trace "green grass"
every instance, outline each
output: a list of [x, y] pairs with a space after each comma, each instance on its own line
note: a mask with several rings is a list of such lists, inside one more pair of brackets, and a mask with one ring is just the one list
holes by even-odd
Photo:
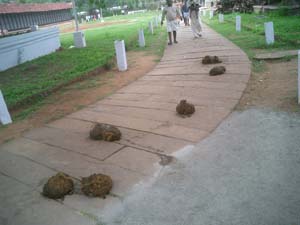
[[115, 16], [112, 18], [105, 18], [106, 21], [113, 20], [129, 20], [129, 23], [119, 24], [86, 30], [85, 33], [87, 47], [82, 49], [69, 48], [73, 43], [73, 38], [71, 33], [61, 35], [61, 42], [63, 50], [34, 60], [5, 71], [0, 72], [0, 88], [4, 94], [6, 102], [9, 108], [15, 107], [29, 99], [28, 105], [40, 101], [45, 97], [45, 93], [49, 92], [59, 86], [63, 86], [74, 80], [75, 80], [100, 67], [104, 67], [110, 64], [111, 60], [115, 56], [114, 45], [114, 40], [125, 40], [126, 50], [139, 50], [137, 40], [138, 28], [144, 28], [146, 42], [147, 46], [145, 50], [155, 54], [162, 55], [165, 44], [166, 32], [160, 28], [155, 29], [155, 34], [151, 35], [148, 31], [148, 23], [153, 17], [155, 13], [142, 14], [126, 16]]
[[[243, 49], [247, 53], [250, 58], [254, 55], [257, 50], [272, 51], [294, 49], [300, 49], [300, 16], [282, 16], [268, 15], [246, 14], [240, 14], [242, 19], [242, 32], [235, 32], [235, 16], [239, 14], [228, 14], [224, 16], [224, 23], [220, 24], [218, 21], [218, 16], [216, 16], [211, 20], [207, 17], [202, 17], [202, 20], [215, 30], [232, 41]], [[269, 21], [273, 21], [274, 27], [275, 39], [275, 43], [272, 45], [266, 45], [265, 41], [264, 32], [264, 23]]]

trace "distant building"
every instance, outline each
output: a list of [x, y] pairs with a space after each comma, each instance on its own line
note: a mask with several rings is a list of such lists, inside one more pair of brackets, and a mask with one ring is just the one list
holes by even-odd
[[17, 30], [26, 29], [34, 25], [43, 25], [55, 23], [70, 20], [72, 19], [72, 15], [71, 11], [72, 5], [71, 3], [56, 3], [34, 4], [21, 4], [10, 3], [6, 4], [0, 4], [0, 30], [14, 31]]

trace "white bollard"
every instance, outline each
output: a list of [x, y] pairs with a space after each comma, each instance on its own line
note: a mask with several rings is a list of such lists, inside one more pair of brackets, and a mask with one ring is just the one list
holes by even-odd
[[298, 52], [298, 104], [300, 104], [300, 49]]
[[39, 26], [37, 25], [33, 25], [30, 27], [31, 31], [31, 32], [38, 31], [39, 30]]
[[158, 21], [157, 17], [154, 17], [153, 20], [154, 27], [158, 27]]
[[203, 15], [205, 18], [206, 14], [206, 10], [203, 10]]
[[151, 20], [149, 23], [149, 32], [152, 34], [154, 34], [153, 28], [153, 24]]
[[273, 22], [266, 22], [265, 24], [264, 22], [265, 34], [266, 42], [269, 46], [269, 44], [273, 44], [274, 42], [274, 33]]
[[241, 30], [241, 16], [236, 16], [236, 31], [240, 32]]
[[0, 91], [0, 123], [4, 125], [11, 123], [12, 123], [12, 121], [9, 113], [3, 96], [1, 90]]
[[141, 29], [139, 31], [139, 46], [141, 47], [145, 47], [145, 42], [144, 31], [145, 30]]
[[77, 48], [82, 48], [86, 47], [86, 42], [84, 34], [82, 31], [77, 31], [79, 32], [74, 32], [73, 34], [74, 42], [74, 46]]
[[219, 14], [219, 22], [222, 23], [224, 22], [224, 15], [223, 14]]
[[117, 40], [114, 42], [115, 48], [117, 59], [117, 63], [119, 71], [126, 71], [127, 69], [127, 61], [125, 48], [125, 44], [124, 40]]
[[212, 19], [214, 15], [214, 14], [213, 10], [210, 10], [209, 19]]

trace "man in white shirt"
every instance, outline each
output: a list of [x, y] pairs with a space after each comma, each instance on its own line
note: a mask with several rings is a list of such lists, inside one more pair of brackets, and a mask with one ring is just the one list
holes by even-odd
[[177, 18], [183, 19], [182, 18], [181, 14], [178, 8], [174, 6], [172, 6], [172, 0], [167, 0], [167, 7], [164, 8], [162, 14], [161, 26], [162, 24], [163, 26], [163, 22], [166, 17], [167, 25], [167, 30], [169, 38], [169, 42], [168, 45], [172, 45], [172, 32], [173, 34], [174, 43], [178, 43], [176, 39], [177, 33], [177, 26], [178, 28]]

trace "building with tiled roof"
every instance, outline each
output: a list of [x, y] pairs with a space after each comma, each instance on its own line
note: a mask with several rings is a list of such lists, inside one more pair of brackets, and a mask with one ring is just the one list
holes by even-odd
[[23, 4], [9, 3], [7, 4], [0, 4], [0, 29], [3, 30], [13, 31], [16, 30], [26, 29], [34, 25], [43, 25], [61, 22], [64, 21], [71, 20], [72, 16], [71, 12], [72, 4], [70, 3], [56, 3], [34, 4]]

